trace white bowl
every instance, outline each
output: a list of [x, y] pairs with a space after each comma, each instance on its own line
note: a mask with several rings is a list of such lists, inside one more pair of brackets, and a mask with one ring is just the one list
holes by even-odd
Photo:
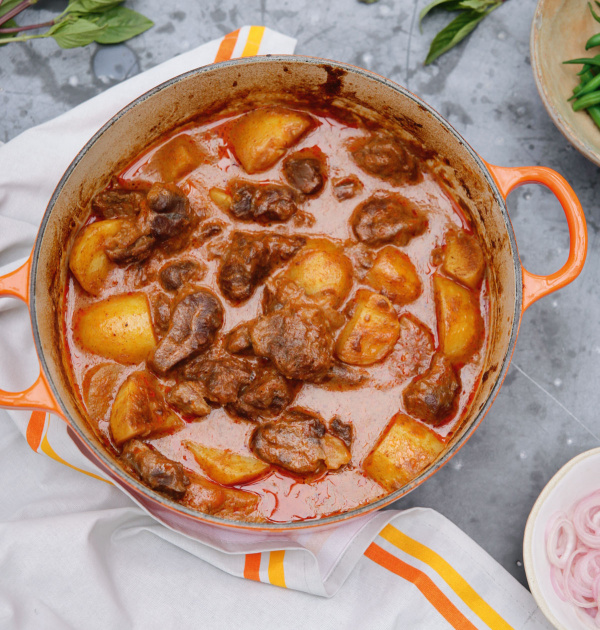
[[545, 487], [536, 501], [526, 523], [523, 547], [524, 557], [524, 567], [531, 592], [539, 607], [550, 622], [559, 630], [587, 630], [594, 625], [580, 619], [573, 605], [560, 599], [556, 593], [550, 581], [550, 564], [547, 558], [545, 548], [545, 532], [548, 521], [557, 511], [567, 511], [579, 500], [600, 488], [600, 447], [583, 453], [571, 460], [558, 471]]

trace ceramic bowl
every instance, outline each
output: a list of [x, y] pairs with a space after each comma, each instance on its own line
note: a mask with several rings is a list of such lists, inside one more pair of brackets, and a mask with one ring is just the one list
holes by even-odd
[[585, 0], [538, 0], [532, 24], [530, 43], [531, 64], [538, 91], [548, 113], [556, 126], [575, 148], [591, 161], [600, 166], [600, 131], [585, 111], [574, 112], [568, 99], [572, 94], [572, 90], [579, 82], [577, 72], [581, 69], [581, 65], [565, 65], [561, 62], [569, 59], [594, 56], [600, 52], [598, 49], [585, 50], [585, 42], [594, 34], [600, 32], [600, 24], [594, 20]]
[[557, 511], [568, 511], [579, 500], [598, 489], [600, 476], [600, 447], [583, 453], [571, 460], [560, 469], [544, 488], [535, 503], [526, 524], [523, 549], [524, 555], [524, 566], [531, 592], [540, 608], [549, 621], [559, 630], [588, 630], [594, 625], [587, 623], [579, 617], [573, 605], [560, 599], [556, 593], [550, 581], [550, 564], [547, 558], [545, 548], [545, 532], [548, 521]]

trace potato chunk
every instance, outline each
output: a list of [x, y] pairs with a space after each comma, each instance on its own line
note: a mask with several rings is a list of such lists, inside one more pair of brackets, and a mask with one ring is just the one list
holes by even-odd
[[158, 149], [151, 158], [148, 166], [150, 171], [156, 171], [160, 177], [160, 180], [165, 183], [173, 183], [179, 181], [202, 163], [206, 161], [206, 155], [189, 135], [182, 134], [177, 136]]
[[110, 418], [110, 428], [114, 442], [118, 446], [135, 437], [145, 437], [179, 429], [184, 426], [184, 422], [173, 412], [166, 407], [158, 381], [147, 371], [133, 372], [120, 387], [112, 407]]
[[246, 172], [250, 174], [266, 170], [278, 161], [285, 153], [312, 125], [312, 121], [309, 115], [291, 110], [277, 107], [256, 110], [246, 114], [237, 120], [232, 129], [230, 137], [234, 152]]
[[451, 280], [442, 276], [436, 275], [433, 281], [437, 315], [438, 331], [441, 350], [452, 362], [466, 362], [480, 347], [483, 341], [484, 331], [484, 325], [476, 297], [470, 290]]
[[95, 303], [83, 309], [76, 315], [74, 330], [75, 338], [79, 345], [94, 354], [126, 364], [136, 364], [145, 360], [156, 344], [150, 310], [147, 297], [142, 293], [116, 295]]
[[334, 308], [339, 307], [349, 294], [352, 286], [352, 265], [349, 259], [332, 243], [323, 239], [311, 242], [293, 258], [288, 268], [287, 273], [288, 278], [303, 288], [307, 295]]
[[393, 246], [387, 246], [379, 251], [372, 267], [365, 277], [366, 283], [382, 293], [391, 300], [394, 304], [405, 305], [417, 299], [422, 291], [422, 284], [415, 268], [409, 257]]
[[96, 222], [84, 228], [79, 234], [75, 241], [70, 255], [69, 266], [72, 272], [84, 290], [93, 295], [99, 294], [110, 271], [115, 265], [107, 256], [104, 249], [107, 240], [117, 234], [121, 229], [125, 222], [119, 219], [113, 219]]
[[189, 441], [184, 441], [185, 446], [191, 451], [199, 465], [210, 478], [223, 485], [230, 485], [248, 482], [266, 473], [270, 466], [256, 457], [238, 454], [230, 451], [213, 448]]
[[385, 488], [388, 492], [392, 492], [404, 486], [413, 479], [435, 460], [444, 448], [444, 443], [434, 432], [403, 414], [397, 413], [387, 427], [380, 442], [367, 457], [364, 462], [363, 467], [367, 474]]
[[457, 232], [452, 231], [446, 235], [446, 242], [444, 250], [443, 269], [446, 273], [462, 283], [473, 289], [478, 288], [482, 280], [485, 269], [485, 259], [479, 242], [476, 236], [467, 233], [463, 231]]
[[351, 456], [350, 450], [340, 438], [327, 433], [321, 438], [321, 444], [325, 457], [325, 463], [328, 469], [332, 470], [336, 470], [349, 463]]
[[384, 358], [393, 348], [399, 336], [400, 327], [397, 315], [390, 301], [380, 294], [364, 289], [357, 291], [355, 299], [356, 306], [353, 315], [341, 332], [336, 343], [335, 350], [339, 359], [346, 363], [353, 365], [370, 365]]
[[233, 200], [231, 195], [224, 190], [216, 187], [212, 187], [209, 191], [209, 195], [212, 201], [223, 211], [228, 212], [231, 208]]

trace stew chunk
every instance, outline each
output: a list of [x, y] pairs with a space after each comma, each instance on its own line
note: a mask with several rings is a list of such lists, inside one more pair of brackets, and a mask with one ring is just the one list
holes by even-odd
[[306, 195], [315, 195], [322, 191], [325, 182], [324, 173], [324, 166], [322, 161], [315, 157], [310, 156], [307, 152], [299, 152], [286, 158], [283, 165], [284, 174], [290, 185], [300, 192]]
[[444, 448], [445, 444], [434, 432], [403, 414], [396, 414], [386, 429], [380, 442], [367, 457], [364, 463], [364, 468], [366, 472], [389, 492], [397, 490], [413, 479], [430, 464], [434, 461]]
[[114, 442], [118, 446], [130, 439], [136, 437], [145, 437], [181, 428], [183, 424], [179, 417], [167, 408], [164, 402], [158, 381], [148, 371], [139, 371], [131, 374], [120, 388], [113, 404], [110, 419], [110, 429]]
[[451, 363], [443, 354], [437, 353], [433, 357], [429, 368], [422, 374], [413, 379], [403, 392], [403, 399], [406, 410], [415, 417], [434, 426], [438, 426], [450, 418], [456, 411], [459, 393], [461, 387], [460, 380]]
[[141, 205], [144, 199], [144, 195], [138, 192], [123, 190], [107, 190], [99, 193], [92, 200], [92, 211], [105, 219], [109, 219], [127, 217], [135, 217], [141, 212]]
[[255, 353], [272, 361], [281, 374], [288, 378], [302, 380], [312, 380], [326, 373], [332, 363], [333, 341], [329, 326], [321, 310], [315, 307], [304, 306], [296, 307], [291, 305], [260, 317], [251, 332], [252, 345]]
[[236, 182], [232, 187], [232, 198], [230, 211], [235, 218], [246, 221], [253, 221], [264, 225], [273, 222], [286, 222], [297, 212], [294, 190], [286, 186], [271, 184], [256, 185], [249, 182]]
[[272, 107], [253, 111], [239, 118], [232, 128], [230, 138], [235, 154], [247, 173], [251, 174], [266, 170], [275, 164], [295, 142], [310, 129], [313, 123], [310, 115], [279, 107]]
[[302, 475], [317, 473], [327, 469], [336, 470], [350, 461], [350, 452], [342, 440], [326, 432], [326, 428], [320, 417], [312, 413], [299, 410], [291, 410], [279, 420], [265, 424], [257, 428], [251, 438], [251, 446], [257, 456], [265, 461], [286, 469], [294, 473]]
[[474, 290], [480, 285], [485, 269], [485, 261], [481, 247], [477, 238], [463, 231], [447, 233], [443, 262], [443, 268], [446, 273]]
[[370, 365], [382, 359], [391, 352], [399, 336], [400, 328], [397, 315], [390, 301], [382, 295], [361, 288], [356, 295], [353, 315], [341, 332], [337, 340], [335, 348], [337, 356], [341, 361], [353, 365]]
[[274, 267], [293, 256], [305, 244], [306, 238], [299, 236], [289, 237], [271, 234], [257, 234], [242, 232], [235, 232], [232, 237], [230, 245], [225, 255], [218, 274], [218, 284], [224, 296], [232, 302], [241, 302], [247, 300], [254, 292], [259, 283], [263, 281]]
[[397, 138], [385, 133], [381, 133], [373, 135], [365, 141], [361, 142], [353, 153], [353, 157], [358, 166], [371, 175], [396, 183], [405, 182], [414, 182], [419, 179], [420, 173], [418, 161], [403, 142]]
[[379, 251], [373, 265], [365, 279], [368, 284], [388, 297], [394, 304], [405, 305], [417, 299], [422, 291], [422, 284], [415, 268], [409, 257], [393, 246], [387, 246]]
[[406, 245], [413, 237], [423, 234], [428, 226], [426, 217], [413, 202], [401, 196], [397, 195], [376, 195], [359, 205], [355, 210], [350, 219], [354, 233], [359, 240], [371, 246], [379, 246], [391, 243], [400, 246]]
[[158, 373], [163, 374], [178, 363], [206, 349], [213, 341], [218, 330], [223, 322], [223, 309], [218, 299], [208, 290], [202, 289], [183, 298], [175, 307], [168, 333], [159, 343], [150, 359], [150, 364]]
[[182, 497], [190, 483], [190, 479], [188, 478], [182, 465], [167, 458], [139, 440], [131, 440], [124, 447], [122, 457], [138, 474], [141, 478], [145, 482], [152, 488], [178, 498]]
[[136, 364], [146, 359], [155, 346], [156, 342], [148, 299], [144, 293], [133, 293], [112, 296], [104, 300], [95, 302], [79, 312], [75, 321], [75, 338], [85, 349], [97, 355], [127, 364]]
[[189, 441], [184, 441], [185, 445], [192, 453], [197, 462], [211, 479], [223, 485], [229, 485], [246, 483], [263, 475], [269, 470], [270, 466], [263, 461], [251, 455], [243, 455], [229, 451], [210, 447]]

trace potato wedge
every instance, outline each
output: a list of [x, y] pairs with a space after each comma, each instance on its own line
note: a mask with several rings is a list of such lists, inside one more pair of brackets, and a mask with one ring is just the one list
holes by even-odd
[[148, 170], [157, 172], [160, 176], [161, 181], [165, 183], [174, 183], [180, 180], [196, 168], [202, 163], [207, 161], [206, 155], [191, 137], [187, 134], [181, 134], [172, 139], [156, 151], [148, 163]]
[[74, 319], [74, 334], [76, 342], [91, 353], [125, 364], [136, 364], [145, 360], [156, 344], [149, 304], [146, 295], [142, 293], [115, 295], [101, 301], [94, 303], [78, 312]]
[[120, 365], [113, 363], [102, 363], [90, 369], [86, 374], [82, 385], [83, 399], [90, 418], [95, 422], [103, 421], [109, 410], [114, 392], [120, 379], [124, 376], [124, 368]]
[[413, 264], [408, 256], [393, 246], [387, 246], [379, 251], [373, 265], [365, 277], [365, 282], [391, 300], [394, 304], [403, 305], [409, 304], [418, 298], [422, 291], [422, 283]]
[[212, 187], [209, 191], [209, 195], [211, 199], [222, 211], [227, 212], [230, 210], [232, 203], [232, 196], [224, 190], [216, 187]]
[[230, 137], [234, 152], [246, 172], [250, 174], [260, 172], [269, 168], [282, 157], [285, 153], [313, 124], [310, 116], [299, 112], [279, 107], [273, 107], [252, 111], [239, 118], [233, 126]]
[[394, 417], [386, 429], [381, 440], [364, 461], [363, 467], [367, 474], [376, 481], [389, 492], [395, 491], [408, 483], [434, 461], [444, 448], [444, 443], [435, 433], [404, 414], [398, 413]]
[[351, 318], [342, 330], [336, 342], [335, 351], [340, 360], [351, 365], [370, 365], [384, 358], [393, 348], [399, 336], [400, 328], [397, 314], [390, 301], [382, 295], [365, 289], [360, 289], [357, 293], [355, 299], [356, 306]]
[[112, 407], [110, 418], [110, 428], [114, 442], [118, 446], [135, 437], [146, 437], [176, 430], [186, 425], [177, 415], [166, 407], [158, 381], [147, 371], [133, 372], [120, 387]]
[[329, 470], [336, 470], [345, 465], [348, 464], [351, 459], [351, 454], [349, 449], [341, 439], [328, 433], [326, 433], [321, 439], [321, 444], [325, 457], [325, 464]]
[[352, 287], [352, 265], [349, 259], [338, 250], [332, 243], [316, 241], [312, 244], [309, 244], [293, 258], [287, 270], [287, 277], [305, 290], [307, 295], [333, 308], [339, 307], [347, 297]]
[[118, 218], [96, 222], [88, 226], [81, 231], [74, 243], [69, 260], [69, 266], [72, 272], [84, 290], [93, 295], [99, 295], [110, 271], [115, 265], [107, 256], [104, 249], [107, 240], [117, 234], [126, 222]]
[[224, 485], [230, 485], [248, 482], [261, 476], [270, 468], [269, 464], [253, 456], [241, 455], [228, 450], [222, 450], [206, 446], [190, 441], [184, 441], [185, 446], [190, 450], [198, 463], [209, 477], [218, 483]]
[[473, 289], [479, 288], [485, 271], [485, 262], [484, 255], [477, 237], [466, 232], [462, 231], [457, 232], [453, 231], [447, 234], [443, 257], [443, 270], [455, 279]]
[[453, 362], [465, 362], [481, 347], [484, 336], [484, 325], [476, 296], [468, 289], [452, 280], [436, 274], [433, 279], [437, 316], [438, 333], [441, 351]]

